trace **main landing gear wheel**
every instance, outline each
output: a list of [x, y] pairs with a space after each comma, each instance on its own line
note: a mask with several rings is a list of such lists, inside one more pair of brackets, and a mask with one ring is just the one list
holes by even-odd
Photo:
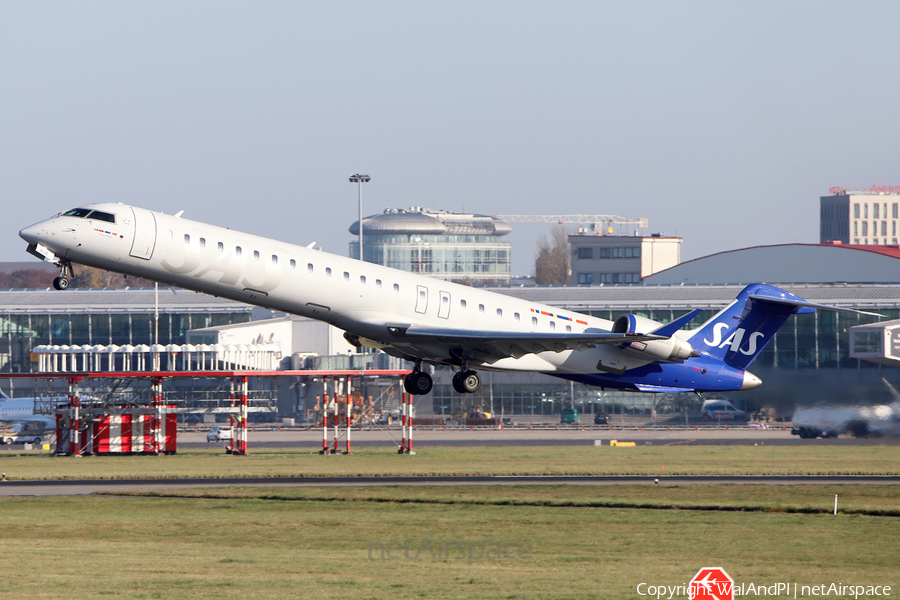
[[427, 394], [432, 390], [433, 384], [433, 380], [429, 374], [419, 371], [415, 371], [405, 378], [404, 387], [409, 394], [416, 395], [423, 395]]
[[477, 392], [481, 389], [482, 382], [480, 376], [477, 372], [469, 370], [458, 371], [453, 377], [452, 382], [453, 388], [460, 393], [464, 393], [473, 394]]
[[68, 289], [69, 285], [69, 280], [63, 276], [58, 276], [53, 281], [53, 287], [57, 290], [64, 290]]

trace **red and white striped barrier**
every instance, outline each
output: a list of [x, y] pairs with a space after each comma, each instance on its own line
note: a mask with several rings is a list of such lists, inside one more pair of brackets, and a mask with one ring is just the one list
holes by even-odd
[[90, 433], [90, 450], [96, 454], [156, 453], [155, 435], [157, 429], [161, 429], [162, 443], [158, 451], [169, 454], [175, 454], [177, 446], [177, 414], [165, 412], [161, 428], [157, 416], [145, 414], [105, 414], [92, 421]]

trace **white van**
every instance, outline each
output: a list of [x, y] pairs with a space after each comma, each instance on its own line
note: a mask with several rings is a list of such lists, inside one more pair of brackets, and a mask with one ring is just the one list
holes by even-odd
[[46, 431], [46, 427], [44, 423], [40, 421], [24, 421], [22, 422], [12, 422], [4, 424], [0, 431], [0, 442], [7, 445], [18, 443], [26, 443], [41, 444]]
[[749, 417], [746, 412], [737, 409], [727, 400], [706, 400], [703, 404], [701, 412], [704, 419], [718, 422], [723, 421], [745, 420]]

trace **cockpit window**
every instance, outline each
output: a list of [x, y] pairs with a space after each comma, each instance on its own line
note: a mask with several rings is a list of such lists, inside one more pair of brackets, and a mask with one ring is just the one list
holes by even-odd
[[90, 218], [112, 223], [116, 222], [114, 214], [101, 211], [93, 211], [83, 208], [75, 208], [63, 213], [63, 216], [70, 216], [82, 218]]
[[91, 212], [88, 218], [100, 220], [112, 223], [115, 223], [115, 217], [113, 214], [96, 210]]

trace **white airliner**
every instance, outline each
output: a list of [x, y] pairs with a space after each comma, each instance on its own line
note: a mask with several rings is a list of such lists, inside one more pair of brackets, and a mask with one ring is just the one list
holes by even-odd
[[721, 391], [753, 389], [762, 382], [746, 369], [790, 314], [814, 312], [815, 308], [847, 310], [810, 303], [781, 289], [762, 284], [750, 285], [728, 306], [698, 330], [680, 331], [700, 310], [665, 325], [636, 315], [623, 315], [614, 322], [311, 249], [221, 227], [118, 203], [99, 203], [69, 210], [19, 231], [31, 254], [59, 265], [61, 275], [53, 281], [56, 289], [67, 289], [73, 264], [87, 265], [328, 322], [344, 331], [348, 342], [379, 349], [414, 363], [413, 374], [405, 380], [409, 393], [426, 394], [433, 388], [430, 375], [421, 370], [423, 362], [457, 367], [452, 386], [461, 394], [479, 391], [482, 381], [476, 370], [537, 372], [603, 387], [654, 392]]
[[0, 421], [4, 422], [13, 421], [39, 421], [44, 423], [48, 427], [55, 427], [55, 416], [51, 415], [36, 415], [34, 412], [35, 398], [18, 398], [14, 399], [10, 398], [4, 392], [0, 391]]

